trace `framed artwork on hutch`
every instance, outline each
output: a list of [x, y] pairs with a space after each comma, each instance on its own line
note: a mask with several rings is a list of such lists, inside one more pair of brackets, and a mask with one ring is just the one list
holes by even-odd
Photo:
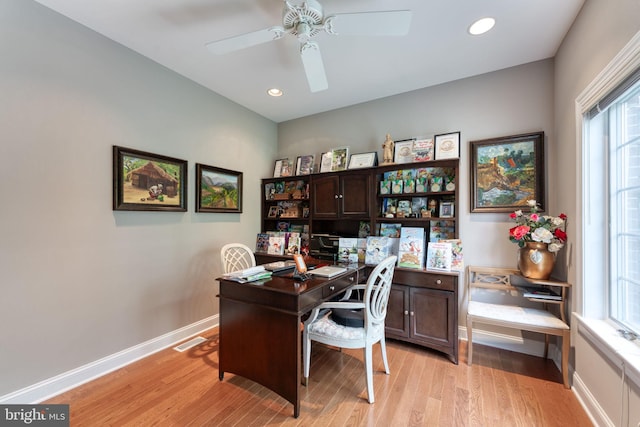
[[179, 211], [183, 212], [187, 210], [187, 161], [166, 156], [113, 145], [113, 210], [138, 211]]
[[455, 159], [460, 157], [460, 132], [451, 132], [451, 133], [435, 135], [434, 137], [435, 151], [435, 160], [450, 159]]
[[242, 213], [242, 172], [238, 172], [226, 169], [196, 163], [196, 212], [223, 213]]
[[515, 135], [475, 141], [471, 141], [471, 212], [511, 212], [519, 209], [525, 211], [531, 210], [527, 204], [527, 200], [536, 200], [539, 207], [543, 212], [545, 203], [544, 182], [545, 171], [544, 164], [544, 132], [536, 132], [527, 134]]

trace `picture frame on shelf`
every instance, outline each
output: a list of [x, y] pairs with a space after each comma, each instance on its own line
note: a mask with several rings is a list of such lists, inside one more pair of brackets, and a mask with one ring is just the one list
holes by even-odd
[[187, 211], [187, 161], [162, 155], [117, 146], [113, 146], [113, 195], [112, 206], [114, 211]]
[[332, 160], [331, 167], [332, 172], [338, 171], [342, 171], [347, 169], [347, 163], [349, 159], [349, 147], [342, 147], [338, 148], [331, 149]]
[[413, 146], [416, 139], [412, 138], [403, 140], [395, 141], [394, 154], [394, 163], [400, 164], [403, 163], [409, 163], [413, 162], [414, 158]]
[[319, 172], [323, 173], [326, 172], [331, 172], [332, 170], [332, 150], [321, 154], [321, 159], [320, 168]]
[[[527, 201], [535, 199], [541, 212], [545, 210], [544, 178], [545, 174], [544, 155], [544, 132], [531, 133], [487, 139], [483, 140], [471, 141], [471, 172], [470, 176], [471, 202], [471, 212], [511, 212], [515, 210], [530, 211]], [[501, 181], [500, 189], [495, 184], [497, 179]]]
[[442, 218], [452, 218], [454, 215], [454, 203], [449, 201], [442, 201], [441, 203], [440, 201], [439, 213], [439, 217]]
[[313, 172], [314, 162], [314, 155], [304, 155], [302, 156], [298, 156], [296, 162], [296, 168], [295, 175], [299, 176], [300, 175], [308, 175]]
[[275, 161], [273, 177], [275, 178], [284, 176], [282, 174], [283, 165], [284, 165], [286, 161], [288, 164], [288, 159], [279, 159]]
[[450, 132], [450, 133], [435, 135], [434, 138], [435, 155], [434, 153], [435, 160], [452, 159], [456, 159], [460, 157], [460, 140], [461, 132]]
[[277, 206], [270, 206], [269, 209], [268, 214], [268, 218], [278, 218], [279, 216], [279, 207]]
[[414, 141], [413, 150], [414, 157], [413, 162], [420, 162], [434, 160], [434, 143], [433, 138], [418, 138]]
[[196, 212], [217, 213], [242, 213], [242, 183], [243, 173], [222, 168], [196, 163]]
[[368, 153], [352, 154], [349, 161], [348, 169], [352, 169], [372, 167], [377, 166], [378, 162], [377, 157], [377, 152], [370, 152]]

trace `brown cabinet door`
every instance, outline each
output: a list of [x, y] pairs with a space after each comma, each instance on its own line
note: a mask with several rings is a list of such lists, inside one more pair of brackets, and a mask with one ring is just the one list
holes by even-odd
[[314, 219], [321, 218], [338, 218], [338, 208], [339, 180], [338, 176], [326, 176], [328, 177], [314, 178], [312, 180], [311, 190], [312, 206], [312, 216]]
[[369, 217], [370, 213], [370, 174], [349, 174], [341, 177], [340, 182], [340, 187], [339, 202], [341, 215], [345, 217], [351, 216], [356, 217]]
[[441, 347], [449, 347], [453, 346], [454, 334], [454, 329], [458, 326], [452, 323], [455, 321], [455, 309], [454, 293], [452, 292], [420, 288], [410, 288], [410, 297], [411, 305], [410, 310], [412, 326], [412, 338]]
[[409, 336], [408, 308], [409, 304], [408, 299], [408, 287], [400, 285], [393, 285], [390, 292], [387, 311], [387, 315], [385, 319], [385, 331], [387, 336], [392, 337], [401, 337], [408, 338]]

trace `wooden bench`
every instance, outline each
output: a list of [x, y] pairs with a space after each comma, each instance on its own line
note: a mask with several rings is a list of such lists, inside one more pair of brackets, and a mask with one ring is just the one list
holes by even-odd
[[[566, 290], [571, 286], [567, 283], [550, 280], [537, 280], [525, 278], [515, 269], [481, 267], [468, 266], [466, 276], [468, 303], [467, 314], [468, 364], [472, 365], [472, 330], [474, 323], [494, 325], [545, 334], [545, 343], [544, 358], [547, 358], [548, 352], [549, 335], [562, 337], [562, 347], [561, 366], [564, 386], [569, 389], [568, 372], [568, 361], [570, 345], [570, 328], [566, 322], [565, 317]], [[545, 303], [545, 309], [532, 308], [506, 304], [482, 302], [473, 299], [474, 289], [480, 288], [512, 293], [516, 291], [522, 293], [520, 289], [512, 283], [512, 276], [518, 276], [525, 286], [559, 287], [560, 300], [552, 300], [537, 298], [527, 298], [531, 300]], [[560, 318], [547, 310], [548, 304], [555, 304], [559, 306], [560, 312]]]

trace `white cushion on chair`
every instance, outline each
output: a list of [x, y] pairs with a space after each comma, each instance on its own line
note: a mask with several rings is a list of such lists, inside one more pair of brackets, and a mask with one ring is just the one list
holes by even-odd
[[309, 334], [318, 334], [342, 340], [364, 340], [365, 335], [364, 328], [347, 327], [334, 322], [330, 317], [330, 311], [322, 317], [318, 319], [309, 326]]

